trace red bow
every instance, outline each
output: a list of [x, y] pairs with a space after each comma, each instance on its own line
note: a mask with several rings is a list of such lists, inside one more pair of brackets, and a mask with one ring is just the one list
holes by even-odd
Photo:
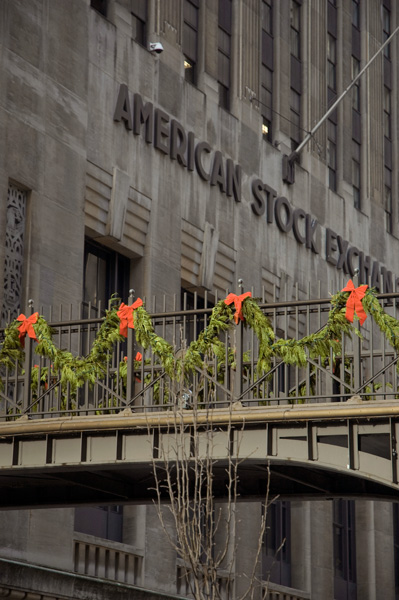
[[39, 313], [36, 312], [27, 318], [24, 314], [21, 313], [16, 320], [21, 321], [21, 325], [18, 326], [19, 332], [19, 338], [22, 348], [25, 344], [25, 337], [27, 333], [30, 338], [38, 342], [33, 325], [37, 322], [38, 317]]
[[368, 287], [368, 285], [362, 285], [357, 288], [356, 289], [351, 278], [345, 287], [340, 291], [346, 292], [350, 292], [347, 302], [346, 314], [346, 318], [353, 323], [355, 311], [359, 319], [361, 326], [367, 318], [367, 314], [365, 312], [361, 301], [365, 294]]
[[246, 297], [251, 297], [251, 292], [247, 292], [238, 296], [231, 292], [224, 301], [226, 305], [230, 305], [234, 302], [236, 310], [234, 317], [236, 324], [238, 324], [239, 319], [244, 320], [244, 317], [242, 311], [242, 304]]
[[143, 302], [139, 297], [133, 304], [128, 306], [123, 303], [122, 302], [117, 313], [117, 314], [120, 319], [120, 334], [126, 337], [128, 332], [128, 327], [134, 330], [134, 320], [133, 313], [135, 309], [143, 305]]

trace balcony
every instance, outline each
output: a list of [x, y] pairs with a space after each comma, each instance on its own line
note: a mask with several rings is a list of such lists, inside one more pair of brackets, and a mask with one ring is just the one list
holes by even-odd
[[[167, 411], [175, 407], [188, 410], [193, 407], [215, 409], [230, 406], [252, 408], [290, 405], [354, 401], [396, 400], [398, 383], [396, 350], [370, 315], [361, 328], [361, 336], [356, 335], [360, 330], [355, 320], [352, 333], [344, 332], [334, 340], [322, 357], [312, 351], [312, 341], [325, 331], [331, 308], [330, 299], [312, 300], [257, 304], [260, 313], [268, 322], [269, 347], [277, 348], [259, 368], [258, 359], [262, 351], [259, 332], [243, 321], [227, 323], [215, 333], [215, 309], [208, 308], [147, 313], [142, 307], [141, 318], [145, 315], [145, 327], [151, 329], [152, 343], [145, 349], [137, 342], [137, 329], [127, 328], [127, 338], [118, 335], [117, 318], [104, 331], [104, 318], [70, 318], [57, 320], [49, 316], [44, 322], [52, 328], [43, 330], [51, 333], [39, 335], [39, 345], [27, 335], [25, 350], [17, 349], [18, 341], [14, 332], [13, 347], [3, 362], [2, 373], [3, 387], [0, 393], [0, 420], [9, 421], [25, 415], [33, 419], [54, 417], [115, 414], [129, 408], [135, 412]], [[397, 294], [378, 295], [378, 302], [384, 313], [397, 322]], [[109, 335], [110, 329], [114, 339], [100, 348], [92, 361], [84, 364], [78, 357], [91, 356], [99, 338]], [[302, 362], [298, 363], [290, 350], [298, 348], [297, 340], [311, 339], [302, 349]], [[2, 330], [2, 358], [6, 353], [4, 341], [7, 332]], [[204, 352], [204, 343], [193, 350], [196, 341], [209, 341]], [[57, 352], [60, 348], [64, 351], [62, 364]], [[52, 338], [48, 349], [46, 335]], [[169, 362], [165, 364], [165, 347]]]

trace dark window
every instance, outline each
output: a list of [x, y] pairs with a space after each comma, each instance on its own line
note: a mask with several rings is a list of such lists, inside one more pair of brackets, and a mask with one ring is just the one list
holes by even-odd
[[355, 505], [354, 501], [340, 500], [333, 501], [333, 540], [334, 562], [334, 600], [356, 600], [356, 563], [355, 540]]
[[273, 34], [273, 19], [272, 4], [272, 0], [262, 0], [262, 30], [272, 36]]
[[232, 24], [232, 0], [219, 0], [218, 11], [218, 73], [219, 95], [219, 105], [228, 110], [230, 109], [231, 61], [231, 46]]
[[360, 185], [361, 181], [360, 176], [360, 145], [356, 141], [352, 140], [352, 184], [353, 190], [354, 204], [355, 208], [360, 209], [361, 205], [360, 200]]
[[[384, 6], [383, 9], [383, 43], [387, 40], [391, 33], [391, 13], [388, 8]], [[390, 49], [391, 44], [389, 43], [384, 49], [384, 56], [389, 59], [391, 58], [391, 47]]]
[[108, 301], [113, 294], [118, 294], [121, 299], [126, 303], [128, 299], [130, 260], [120, 254], [86, 239], [84, 261], [84, 303], [87, 307], [90, 302], [94, 312], [103, 311], [108, 305]]
[[384, 135], [387, 139], [392, 140], [391, 114], [391, 93], [390, 89], [386, 86], [384, 86]]
[[385, 166], [384, 171], [384, 204], [386, 220], [386, 230], [389, 234], [393, 232], [393, 216], [392, 193], [392, 172], [389, 168]]
[[301, 7], [299, 3], [294, 0], [291, 0], [290, 22], [291, 32], [290, 48], [291, 54], [298, 59], [300, 59], [300, 9]]
[[328, 120], [327, 125], [328, 132], [327, 147], [327, 159], [329, 178], [329, 188], [336, 192], [337, 188], [337, 125], [330, 120]]
[[301, 4], [295, 0], [291, 0], [290, 11], [290, 29], [291, 33], [290, 44], [290, 88], [290, 113], [291, 129], [290, 133], [291, 143], [291, 149], [294, 150], [298, 145], [301, 139], [301, 98], [302, 86], [301, 41], [301, 35], [300, 31], [301, 25]]
[[132, 26], [132, 36], [135, 41], [146, 47], [147, 43], [147, 0], [131, 0]]
[[262, 550], [262, 576], [263, 580], [268, 580], [269, 576], [272, 582], [287, 586], [291, 586], [291, 546], [290, 542], [291, 536], [290, 526], [291, 516], [290, 503], [283, 501], [274, 501], [267, 509], [266, 528]]
[[105, 539], [121, 542], [123, 541], [123, 506], [90, 507], [79, 507], [75, 509], [75, 531]]
[[[352, 108], [359, 112], [360, 112], [360, 81], [359, 79], [352, 89]], [[352, 61], [351, 65], [352, 69], [352, 82], [360, 71], [360, 61], [352, 55]]]
[[295, 91], [296, 90], [291, 89], [291, 99], [290, 104], [291, 108], [290, 112], [291, 118], [291, 140], [293, 143], [293, 150], [299, 144], [301, 136], [300, 119], [300, 109], [301, 95]]
[[[200, 310], [206, 308], [213, 308], [214, 304], [210, 298], [209, 300], [206, 291], [204, 298], [196, 292], [192, 292], [181, 287], [181, 310]], [[184, 332], [185, 340], [188, 344], [197, 339], [198, 335], [206, 326], [206, 317], [202, 314], [186, 316], [184, 322]]]
[[272, 24], [272, 6], [270, 0], [262, 2], [262, 54], [261, 77], [261, 98], [262, 130], [262, 134], [268, 141], [272, 141], [272, 115], [273, 93], [273, 74], [274, 68], [273, 47]]
[[91, 0], [90, 5], [93, 8], [105, 17], [107, 14], [107, 0]]
[[359, 0], [352, 0], [352, 25], [358, 29], [360, 28], [360, 5]]
[[196, 84], [197, 80], [198, 43], [198, 32], [199, 10], [199, 0], [184, 0], [183, 47], [184, 61], [185, 75], [185, 79], [195, 84]]
[[328, 87], [335, 92], [336, 90], [336, 81], [337, 83], [336, 68], [337, 61], [336, 52], [336, 39], [330, 34], [328, 34], [327, 43], [327, 79]]

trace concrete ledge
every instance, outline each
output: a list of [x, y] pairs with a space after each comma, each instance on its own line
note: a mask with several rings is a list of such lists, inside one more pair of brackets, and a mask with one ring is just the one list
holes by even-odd
[[20, 600], [53, 600], [57, 599], [80, 600], [98, 600], [98, 598], [107, 598], [107, 600], [187, 600], [180, 596], [166, 594], [149, 590], [136, 586], [78, 574], [66, 571], [57, 570], [37, 565], [0, 558], [0, 597], [14, 598]]

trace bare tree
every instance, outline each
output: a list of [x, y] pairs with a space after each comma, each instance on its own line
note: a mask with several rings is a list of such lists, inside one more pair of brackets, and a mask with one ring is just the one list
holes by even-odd
[[[240, 586], [244, 591], [236, 595], [233, 583], [239, 574], [235, 571], [237, 544], [236, 527], [238, 518], [236, 508], [238, 500], [239, 468], [244, 459], [240, 458], [240, 442], [243, 426], [232, 425], [233, 404], [223, 409], [202, 408], [193, 398], [189, 409], [182, 407], [188, 404], [180, 402], [182, 395], [176, 394], [175, 408], [161, 414], [156, 434], [158, 439], [157, 450], [158, 455], [153, 460], [156, 499], [155, 503], [162, 528], [169, 541], [184, 565], [184, 575], [194, 600], [222, 600], [234, 598], [241, 600], [267, 597], [267, 582], [261, 582], [258, 575], [262, 546], [266, 528], [267, 508], [269, 504], [270, 469], [266, 468], [267, 488], [258, 536], [254, 543], [252, 570], [241, 576], [246, 578], [244, 586]], [[227, 416], [222, 426], [214, 424], [214, 416], [222, 411]], [[173, 534], [167, 524], [166, 511], [170, 511], [174, 527]], [[220, 575], [221, 571], [227, 576], [223, 579]]]

